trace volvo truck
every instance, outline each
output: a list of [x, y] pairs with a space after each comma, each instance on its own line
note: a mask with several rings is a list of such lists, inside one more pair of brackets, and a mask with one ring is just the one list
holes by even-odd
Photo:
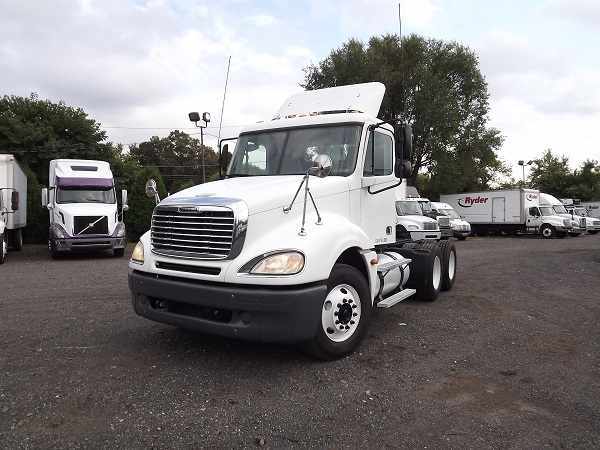
[[5, 257], [9, 248], [13, 250], [21, 251], [23, 245], [23, 230], [27, 224], [27, 177], [13, 155], [7, 154], [0, 154], [0, 245], [3, 249], [1, 254]]
[[[411, 168], [405, 160], [412, 144], [409, 124], [386, 123], [376, 118], [386, 89], [380, 82], [302, 92], [287, 99], [272, 120], [248, 126], [239, 135], [225, 179], [192, 187], [159, 201], [154, 210], [150, 228], [137, 243], [129, 263], [129, 284], [135, 313], [152, 320], [232, 338], [298, 343], [318, 358], [331, 359], [350, 354], [366, 334], [376, 308], [387, 309], [410, 297], [431, 301], [454, 284], [457, 263], [456, 251], [451, 242], [396, 242], [396, 189]], [[148, 181], [147, 194], [158, 201], [155, 182]]]
[[108, 162], [91, 160], [57, 159], [49, 162], [49, 188], [42, 188], [42, 206], [49, 210], [49, 228], [48, 247], [50, 255], [55, 258], [65, 253], [76, 251], [109, 250], [116, 256], [123, 256], [126, 245], [126, 233], [123, 215], [128, 209], [126, 189], [121, 191], [121, 209], [118, 206], [114, 179]]
[[469, 193], [441, 195], [440, 201], [451, 205], [461, 217], [470, 223], [473, 234], [486, 235], [490, 233], [517, 234], [540, 234], [543, 238], [565, 237], [572, 228], [572, 219], [557, 215], [552, 206], [540, 205], [540, 191], [532, 189], [512, 189], [508, 190], [488, 191]]

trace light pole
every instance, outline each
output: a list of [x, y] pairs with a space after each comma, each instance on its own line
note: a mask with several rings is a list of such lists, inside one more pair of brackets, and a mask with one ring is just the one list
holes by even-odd
[[526, 164], [528, 166], [532, 164], [533, 162], [534, 161], [530, 160], [526, 162], [523, 160], [519, 160], [518, 163], [522, 168], [522, 184], [524, 187], [525, 183], [525, 168]]
[[[198, 112], [190, 112], [188, 115], [190, 121], [194, 122], [196, 127], [200, 128], [201, 144], [201, 153], [202, 175], [202, 181], [203, 185], [206, 182], [205, 171], [204, 148], [203, 139], [203, 133], [204, 129], [210, 121], [210, 113], [206, 112], [202, 112], [202, 118]], [[204, 125], [197, 125], [200, 121], [204, 122]]]

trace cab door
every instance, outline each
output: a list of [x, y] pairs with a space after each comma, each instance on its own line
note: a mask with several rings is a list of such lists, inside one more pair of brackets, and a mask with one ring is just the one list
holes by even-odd
[[526, 224], [527, 228], [533, 228], [537, 230], [541, 225], [542, 221], [541, 217], [541, 213], [538, 207], [530, 207], [527, 211], [527, 222]]
[[388, 189], [382, 192], [378, 192], [399, 182], [394, 173], [394, 141], [392, 133], [384, 129], [377, 129], [367, 134], [366, 150], [363, 162], [363, 171], [361, 179], [361, 226], [367, 233], [375, 245], [395, 242], [395, 224], [396, 220], [395, 203], [395, 189]]

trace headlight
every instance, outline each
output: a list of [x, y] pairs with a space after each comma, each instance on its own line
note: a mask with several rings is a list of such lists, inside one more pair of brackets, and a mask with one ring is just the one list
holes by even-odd
[[143, 245], [141, 241], [139, 241], [136, 245], [133, 252], [131, 257], [131, 261], [138, 264], [143, 264], [144, 262], [144, 249]]
[[252, 260], [241, 269], [240, 272], [262, 275], [293, 275], [299, 273], [303, 269], [305, 262], [304, 256], [302, 253], [295, 251], [291, 251], [273, 254]]
[[407, 225], [407, 230], [417, 230], [420, 228], [416, 225]]
[[68, 238], [70, 236], [69, 235], [64, 228], [60, 225], [56, 223], [52, 225], [53, 233], [53, 234], [55, 238], [60, 239]]
[[114, 235], [117, 237], [121, 238], [125, 236], [125, 226], [123, 222], [120, 222], [116, 224]]

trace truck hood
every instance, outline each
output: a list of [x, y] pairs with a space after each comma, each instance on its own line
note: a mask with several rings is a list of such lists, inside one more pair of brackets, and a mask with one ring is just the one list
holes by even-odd
[[[281, 176], [264, 176], [232, 178], [203, 184], [189, 188], [172, 195], [161, 202], [161, 204], [183, 204], [190, 202], [197, 204], [204, 198], [211, 199], [213, 204], [215, 199], [221, 198], [226, 199], [241, 199], [247, 204], [250, 215], [284, 207], [290, 204], [302, 180], [303, 175], [285, 175]], [[350, 188], [346, 178], [336, 176], [321, 178], [311, 176], [309, 182], [310, 190], [315, 200], [346, 191]], [[303, 201], [303, 191], [298, 196], [296, 203]]]
[[419, 229], [423, 229], [425, 223], [435, 223], [437, 226], [437, 221], [428, 217], [424, 216], [416, 215], [403, 215], [401, 216], [397, 216], [396, 221], [397, 224], [409, 224], [418, 225]]

